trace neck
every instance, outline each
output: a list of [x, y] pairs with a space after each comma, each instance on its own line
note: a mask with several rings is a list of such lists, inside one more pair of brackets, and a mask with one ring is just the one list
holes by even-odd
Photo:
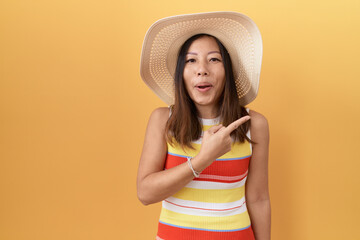
[[219, 108], [217, 108], [213, 106], [206, 106], [196, 105], [196, 107], [198, 111], [199, 117], [205, 119], [212, 119], [218, 117], [220, 114]]

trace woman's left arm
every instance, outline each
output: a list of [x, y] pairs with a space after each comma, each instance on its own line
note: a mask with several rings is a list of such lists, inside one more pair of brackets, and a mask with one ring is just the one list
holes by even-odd
[[246, 183], [246, 202], [250, 217], [252, 227], [256, 240], [270, 240], [271, 235], [270, 231], [271, 225], [271, 214], [269, 193], [268, 184], [268, 162], [269, 140], [269, 129], [267, 119], [262, 115], [254, 111], [250, 111], [249, 115], [251, 116], [251, 126], [250, 130], [251, 136], [251, 140], [255, 142], [252, 145], [252, 156], [250, 162], [248, 176]]

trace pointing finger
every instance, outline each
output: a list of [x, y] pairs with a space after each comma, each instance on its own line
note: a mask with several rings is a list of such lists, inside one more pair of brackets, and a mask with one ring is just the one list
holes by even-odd
[[223, 125], [221, 124], [214, 126], [208, 129], [208, 132], [212, 134], [216, 133], [217, 131], [223, 127]]
[[236, 129], [241, 125], [250, 119], [250, 116], [245, 116], [243, 117], [239, 118], [241, 119], [236, 120], [227, 126], [225, 130], [227, 133], [228, 134], [230, 135], [232, 131], [233, 132]]

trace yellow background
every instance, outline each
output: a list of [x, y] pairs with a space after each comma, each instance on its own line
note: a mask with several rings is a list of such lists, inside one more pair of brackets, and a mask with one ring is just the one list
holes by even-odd
[[143, 207], [136, 198], [136, 173], [148, 117], [154, 108], [165, 105], [143, 83], [139, 74], [139, 61], [142, 42], [147, 29], [157, 19], [176, 14], [225, 10], [245, 13], [257, 23], [263, 36], [264, 52], [259, 97], [249, 106], [267, 116], [271, 130], [270, 165], [270, 189], [272, 204], [272, 236], [274, 240], [360, 239], [359, 221], [360, 213], [360, 152], [360, 66], [360, 0], [302, 0], [251, 0], [243, 1], [227, 0], [215, 1], [205, 0], [101, 1], [70, 0], [42, 1], [5, 0], [0, 2], [0, 239], [8, 240], [77, 239], [155, 239], [160, 204]]

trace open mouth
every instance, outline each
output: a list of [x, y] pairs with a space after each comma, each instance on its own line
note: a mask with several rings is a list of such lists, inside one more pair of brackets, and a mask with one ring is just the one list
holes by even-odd
[[198, 88], [203, 89], [210, 87], [212, 87], [212, 85], [200, 85], [202, 86], [197, 86]]
[[202, 89], [208, 88], [214, 86], [210, 83], [204, 82], [200, 83], [198, 83], [195, 87]]
[[213, 85], [205, 83], [203, 84], [196, 85], [196, 88], [199, 90], [197, 91], [204, 92], [205, 92], [209, 90], [213, 87]]

